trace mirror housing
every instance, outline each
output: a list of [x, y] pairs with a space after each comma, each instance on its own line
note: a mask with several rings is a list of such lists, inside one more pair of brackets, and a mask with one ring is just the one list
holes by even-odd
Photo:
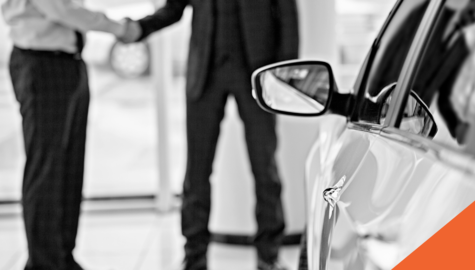
[[252, 76], [253, 96], [261, 107], [268, 112], [298, 116], [316, 116], [324, 114], [328, 109], [331, 100], [335, 92], [335, 81], [331, 67], [327, 62], [317, 61], [292, 60], [277, 63], [263, 67], [255, 71]]

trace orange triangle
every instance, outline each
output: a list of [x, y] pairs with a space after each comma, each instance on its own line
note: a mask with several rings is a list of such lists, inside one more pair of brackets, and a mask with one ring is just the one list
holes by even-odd
[[420, 269], [442, 269], [446, 270], [451, 269], [475, 269], [475, 203], [473, 203], [463, 211], [400, 263], [394, 269], [399, 270]]

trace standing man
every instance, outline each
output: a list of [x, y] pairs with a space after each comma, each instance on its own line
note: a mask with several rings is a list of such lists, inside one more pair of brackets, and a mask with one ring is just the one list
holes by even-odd
[[23, 214], [28, 245], [28, 259], [25, 270], [81, 270], [72, 253], [75, 246], [82, 193], [86, 130], [89, 100], [88, 78], [85, 64], [81, 58], [81, 52], [83, 48], [83, 33], [89, 30], [105, 31], [121, 37], [127, 32], [127, 24], [109, 20], [104, 14], [90, 11], [82, 7], [81, 1], [69, 0], [7, 0], [2, 6], [3, 17], [11, 27], [11, 35], [14, 45], [10, 60], [10, 73], [13, 86], [23, 119], [23, 130], [26, 159], [24, 171], [22, 194]]
[[261, 110], [252, 98], [250, 78], [253, 71], [261, 66], [278, 61], [297, 58], [299, 40], [297, 10], [295, 0], [167, 0], [165, 6], [159, 9], [153, 14], [138, 21], [142, 29], [142, 34], [136, 38], [141, 40], [152, 33], [180, 20], [186, 6], [191, 5], [193, 9], [192, 30], [188, 60], [186, 93], [187, 125], [187, 169], [184, 182], [182, 214], [182, 233], [186, 237], [185, 252], [185, 270], [207, 270], [206, 254], [210, 236], [208, 225], [211, 201], [210, 197], [210, 178], [218, 138], [228, 96], [233, 96], [237, 103], [240, 117], [244, 123], [247, 146], [252, 170], [255, 180], [255, 187], [257, 199], [256, 214], [258, 229], [254, 240], [258, 256], [258, 270], [276, 270], [285, 269], [277, 264], [278, 251], [282, 240], [285, 225], [281, 200], [281, 183], [276, 165], [275, 154], [277, 145], [275, 116]]

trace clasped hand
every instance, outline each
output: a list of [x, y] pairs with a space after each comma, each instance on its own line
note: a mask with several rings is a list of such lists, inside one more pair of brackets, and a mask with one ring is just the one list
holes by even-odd
[[139, 39], [142, 34], [142, 30], [140, 25], [139, 23], [128, 18], [125, 18], [122, 22], [124, 25], [124, 30], [122, 34], [123, 35], [117, 36], [118, 40], [126, 44], [135, 42]]

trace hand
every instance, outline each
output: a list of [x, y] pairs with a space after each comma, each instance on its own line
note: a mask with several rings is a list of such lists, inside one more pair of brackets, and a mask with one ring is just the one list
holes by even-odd
[[140, 25], [139, 23], [128, 18], [126, 18], [125, 21], [125, 31], [122, 36], [117, 36], [118, 40], [126, 44], [136, 42], [142, 34], [142, 30]]

